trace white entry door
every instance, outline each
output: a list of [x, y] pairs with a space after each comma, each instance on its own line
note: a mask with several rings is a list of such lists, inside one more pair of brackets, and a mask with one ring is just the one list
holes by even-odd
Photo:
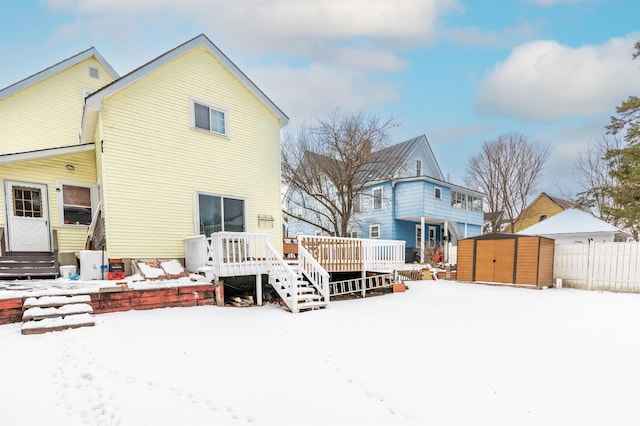
[[5, 181], [5, 199], [7, 219], [8, 250], [14, 252], [49, 252], [51, 247], [50, 240], [50, 229], [48, 203], [48, 195], [47, 185], [9, 181]]

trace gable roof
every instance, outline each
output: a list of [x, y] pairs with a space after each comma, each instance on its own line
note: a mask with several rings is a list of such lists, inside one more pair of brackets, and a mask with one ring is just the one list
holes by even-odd
[[93, 57], [111, 74], [113, 78], [118, 78], [119, 75], [112, 67], [99, 53], [94, 47], [90, 48], [71, 57], [55, 64], [41, 71], [0, 90], [0, 99], [3, 99], [17, 92], [35, 84], [49, 77], [88, 59]]
[[540, 195], [542, 196], [546, 196], [552, 201], [564, 210], [575, 207], [576, 203], [556, 197], [550, 196], [544, 192]]
[[570, 208], [561, 212], [518, 232], [518, 234], [539, 235], [570, 234], [601, 233], [625, 233], [615, 226], [603, 221], [584, 211], [576, 208]]
[[93, 134], [90, 130], [97, 115], [97, 111], [101, 109], [103, 99], [139, 80], [174, 59], [200, 46], [204, 47], [228, 69], [230, 73], [246, 86], [249, 91], [255, 96], [272, 112], [279, 118], [281, 127], [287, 126], [289, 117], [270, 99], [204, 34], [200, 34], [192, 39], [163, 54], [132, 71], [88, 96], [85, 101], [85, 108], [82, 129], [82, 140], [86, 141], [84, 135]]
[[402, 167], [410, 156], [421, 144], [425, 144], [428, 149], [427, 156], [432, 169], [438, 176], [429, 176], [438, 180], [444, 180], [444, 177], [431, 148], [425, 135], [422, 135], [380, 150], [375, 153], [378, 157], [377, 159], [382, 166], [376, 169], [370, 176], [370, 180], [386, 179], [395, 175]]

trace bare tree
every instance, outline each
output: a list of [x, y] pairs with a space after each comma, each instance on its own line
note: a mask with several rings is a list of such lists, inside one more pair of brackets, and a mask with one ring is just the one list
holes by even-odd
[[616, 137], [604, 137], [594, 145], [590, 145], [587, 149], [580, 152], [574, 166], [574, 180], [581, 190], [576, 195], [576, 203], [582, 207], [591, 211], [591, 213], [605, 221], [617, 225], [615, 218], [608, 214], [609, 209], [615, 205], [610, 189], [617, 185], [617, 179], [611, 175], [612, 167], [616, 167], [612, 161], [605, 158], [610, 151], [622, 148], [622, 142]]
[[535, 190], [543, 167], [549, 155], [548, 147], [539, 147], [529, 142], [524, 135], [516, 133], [508, 133], [499, 136], [496, 140], [485, 142], [480, 153], [471, 158], [467, 167], [465, 182], [470, 188], [480, 190], [487, 194], [485, 207], [488, 213], [499, 213], [494, 215], [489, 227], [489, 232], [500, 232], [500, 219], [504, 218], [512, 227], [519, 214], [526, 206], [530, 197]]
[[394, 119], [380, 120], [377, 116], [361, 113], [344, 115], [337, 111], [324, 120], [319, 120], [317, 127], [304, 127], [295, 135], [286, 135], [282, 153], [282, 169], [283, 183], [287, 189], [287, 199], [284, 205], [284, 211], [287, 216], [312, 225], [331, 235], [347, 236], [358, 208], [357, 198], [363, 196], [362, 189], [367, 185], [383, 163], [388, 164], [394, 160], [388, 156], [380, 155], [380, 150], [387, 145], [390, 130], [396, 126]]

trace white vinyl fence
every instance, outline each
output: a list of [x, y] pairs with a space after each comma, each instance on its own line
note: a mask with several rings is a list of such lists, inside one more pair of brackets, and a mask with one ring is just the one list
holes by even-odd
[[574, 244], [556, 244], [554, 258], [554, 279], [562, 279], [562, 286], [567, 287], [590, 290], [600, 290], [620, 292], [640, 293], [640, 242], [608, 242], [606, 243]]

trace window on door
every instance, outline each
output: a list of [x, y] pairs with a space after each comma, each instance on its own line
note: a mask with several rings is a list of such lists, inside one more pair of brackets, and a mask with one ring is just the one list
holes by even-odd
[[205, 235], [210, 236], [212, 233], [224, 231], [233, 232], [245, 232], [245, 211], [244, 200], [227, 197], [209, 195], [205, 194], [198, 194], [199, 224], [199, 233]]
[[419, 248], [422, 246], [422, 229], [421, 225], [416, 225], [416, 247]]
[[40, 189], [21, 187], [15, 186], [17, 187], [13, 187], [13, 213], [15, 217], [26, 217], [41, 218], [43, 213], [42, 210], [42, 194]]

